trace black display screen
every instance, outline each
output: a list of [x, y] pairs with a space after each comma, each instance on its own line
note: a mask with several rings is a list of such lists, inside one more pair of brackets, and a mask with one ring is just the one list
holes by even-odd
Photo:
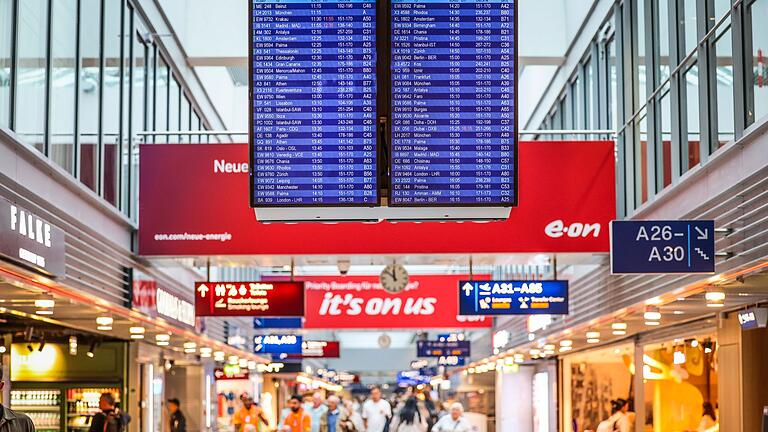
[[254, 207], [336, 206], [341, 205], [373, 206], [378, 204], [377, 168], [376, 103], [376, 1], [352, 0], [252, 0], [251, 7], [251, 173], [251, 202]]
[[391, 0], [391, 125], [390, 206], [511, 206], [516, 204], [516, 92], [515, 2], [511, 0], [454, 1], [438, 0]]

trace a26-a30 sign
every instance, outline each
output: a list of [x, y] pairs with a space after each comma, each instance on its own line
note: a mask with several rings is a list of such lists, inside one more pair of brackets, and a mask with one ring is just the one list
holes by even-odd
[[242, 316], [265, 317], [300, 317], [304, 315], [304, 282], [199, 282], [195, 284], [195, 308], [197, 316]]

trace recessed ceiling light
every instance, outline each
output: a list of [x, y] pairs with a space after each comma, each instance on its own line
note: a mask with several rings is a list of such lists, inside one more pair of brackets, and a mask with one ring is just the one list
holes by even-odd
[[660, 322], [658, 321], [646, 321], [645, 324], [647, 326], [659, 326], [660, 324]]
[[681, 310], [674, 310], [673, 313], [675, 315], [681, 315], [685, 314], [685, 312]]
[[55, 301], [51, 299], [39, 299], [34, 302], [35, 307], [40, 308], [51, 308], [55, 307]]
[[573, 345], [573, 341], [571, 340], [563, 340], [559, 342], [559, 343], [561, 347], [570, 347]]
[[661, 313], [657, 310], [649, 310], [644, 313], [644, 319], [648, 321], [659, 321], [662, 317]]

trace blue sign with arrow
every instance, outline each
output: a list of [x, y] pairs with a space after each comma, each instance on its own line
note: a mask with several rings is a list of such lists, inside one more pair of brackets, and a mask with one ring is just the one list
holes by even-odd
[[254, 329], [299, 329], [303, 327], [303, 318], [299, 317], [280, 317], [276, 318], [254, 318], [253, 323]]
[[529, 281], [459, 281], [459, 315], [525, 315], [548, 314], [568, 314], [568, 281], [538, 281], [533, 280]]
[[253, 344], [254, 346], [254, 353], [261, 354], [302, 354], [302, 338], [303, 337], [291, 334], [270, 334], [268, 335], [258, 335], [254, 336]]
[[611, 226], [611, 270], [614, 274], [715, 273], [715, 256], [714, 221], [612, 221]]

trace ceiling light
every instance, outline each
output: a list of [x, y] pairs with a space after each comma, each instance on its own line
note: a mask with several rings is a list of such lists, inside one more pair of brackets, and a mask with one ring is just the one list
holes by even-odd
[[591, 339], [587, 339], [587, 343], [592, 344], [596, 344], [600, 342], [600, 339], [594, 338], [589, 338]]
[[573, 343], [573, 341], [571, 340], [563, 340], [559, 342], [559, 345], [562, 347], [572, 347]]
[[654, 297], [646, 301], [647, 306], [648, 305], [657, 306], [662, 304], [662, 300], [658, 297]]
[[225, 353], [222, 351], [216, 351], [212, 354], [214, 355], [214, 360], [219, 362], [223, 362], [225, 359]]
[[707, 303], [707, 307], [716, 308], [724, 307], [724, 303], [726, 298], [726, 294], [721, 291], [710, 291], [705, 293], [705, 298]]
[[675, 351], [673, 355], [673, 361], [675, 365], [681, 365], [686, 363], [686, 356], [684, 351]]
[[614, 322], [611, 327], [612, 327], [613, 330], [627, 330], [628, 326], [626, 322]]
[[681, 315], [685, 314], [685, 312], [680, 310], [677, 310], [673, 311], [673, 314], [676, 315]]
[[93, 358], [95, 355], [96, 345], [97, 347], [97, 342], [95, 339], [91, 344], [88, 350], [87, 355], [89, 358]]
[[555, 345], [553, 344], [547, 344], [542, 348], [546, 351], [551, 351], [555, 349]]
[[146, 331], [144, 327], [130, 327], [129, 330], [130, 335], [131, 339], [144, 339], [144, 335]]
[[247, 368], [248, 366], [248, 360], [246, 359], [240, 359], [238, 363], [238, 366], [242, 369]]
[[184, 352], [188, 354], [192, 354], [197, 352], [197, 344], [194, 342], [186, 342], [183, 344]]
[[660, 322], [658, 321], [645, 321], [645, 325], [648, 326], [659, 326], [660, 324]]
[[233, 365], [238, 364], [239, 360], [239, 357], [235, 355], [231, 355], [228, 359], [228, 363]]
[[72, 334], [69, 338], [69, 354], [73, 356], [76, 356], [78, 352], [78, 341], [77, 336], [73, 335]]
[[170, 335], [163, 333], [155, 335], [156, 343], [159, 346], [168, 346], [170, 342]]
[[644, 319], [647, 321], [660, 321], [662, 316], [660, 312], [658, 310], [652, 309], [648, 309], [644, 314]]
[[257, 369], [257, 362], [253, 361], [248, 361], [247, 363], [247, 367], [249, 370], [253, 370]]
[[586, 337], [589, 339], [601, 338], [600, 337], [600, 332], [596, 331], [589, 331], [586, 333]]
[[691, 346], [691, 347], [695, 348], [698, 347], [699, 343], [697, 339], [693, 339], [690, 344]]
[[35, 307], [40, 308], [51, 308], [55, 307], [55, 301], [51, 299], [39, 299], [34, 301], [34, 303]]
[[561, 346], [559, 350], [559, 352], [564, 353], [562, 352], [567, 352], [571, 350], [572, 350], [572, 346]]
[[538, 349], [531, 349], [529, 352], [530, 355], [532, 356], [536, 356], [540, 354], [542, 352]]
[[210, 358], [212, 355], [212, 348], [206, 347], [202, 347], [199, 349], [200, 355], [203, 358]]
[[47, 309], [40, 309], [35, 312], [38, 315], [53, 315], [53, 310]]
[[112, 330], [112, 326], [114, 321], [112, 317], [105, 316], [101, 316], [96, 318], [97, 329], [103, 331], [108, 331]]

